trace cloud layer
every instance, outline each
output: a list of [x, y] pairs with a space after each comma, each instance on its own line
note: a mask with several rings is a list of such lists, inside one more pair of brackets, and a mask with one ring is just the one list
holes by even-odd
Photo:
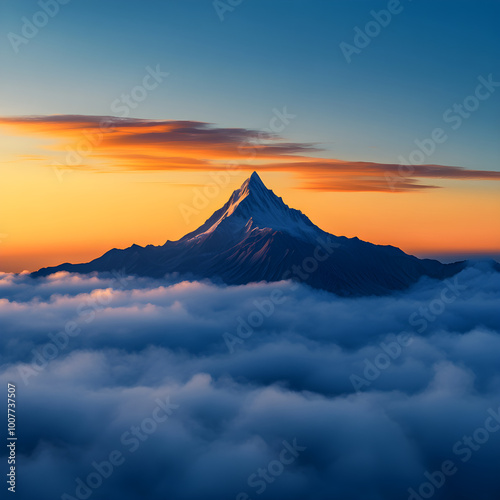
[[[59, 274], [36, 281], [26, 275], [0, 274], [1, 383], [16, 382], [18, 395], [18, 499], [76, 498], [90, 491], [88, 498], [152, 499], [230, 499], [257, 498], [315, 500], [335, 498], [381, 500], [409, 498], [409, 488], [426, 493], [427, 475], [440, 470], [444, 461], [452, 460], [456, 469], [434, 493], [433, 498], [497, 500], [500, 495], [497, 466], [500, 456], [500, 432], [476, 432], [500, 405], [500, 319], [497, 313], [500, 294], [500, 276], [485, 264], [465, 269], [455, 280], [445, 283], [424, 280], [408, 291], [394, 296], [345, 299], [287, 282], [230, 287], [201, 283]], [[106, 465], [114, 451], [121, 457], [108, 475]]]
[[[462, 167], [422, 164], [404, 165], [336, 160], [316, 157], [322, 150], [315, 144], [286, 141], [271, 129], [262, 131], [242, 128], [221, 128], [208, 123], [191, 121], [152, 120], [103, 116], [67, 115], [0, 117], [0, 125], [17, 133], [37, 135], [54, 139], [58, 141], [51, 149], [56, 152], [66, 152], [61, 168], [74, 168], [108, 172], [181, 170], [210, 171], [243, 167], [271, 171], [285, 171], [293, 173], [301, 180], [301, 188], [328, 191], [353, 191], [398, 192], [435, 188], [440, 186], [427, 180], [441, 179], [464, 180], [500, 180], [500, 172], [468, 169]], [[273, 119], [280, 123], [273, 128], [281, 131], [288, 116], [286, 110], [277, 113]], [[421, 159], [413, 163], [423, 163], [428, 157], [419, 150], [414, 153]]]

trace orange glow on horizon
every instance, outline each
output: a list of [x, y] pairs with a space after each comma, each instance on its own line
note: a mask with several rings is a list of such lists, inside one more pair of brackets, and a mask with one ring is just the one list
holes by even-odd
[[[258, 170], [264, 182], [290, 206], [301, 210], [318, 226], [331, 233], [399, 247], [408, 253], [426, 254], [481, 253], [499, 254], [500, 249], [500, 204], [497, 182], [498, 172], [483, 173], [454, 167], [421, 166], [412, 178], [400, 178], [401, 189], [391, 190], [384, 175], [389, 171], [394, 175], [396, 166], [309, 157], [304, 146], [269, 139], [258, 144], [251, 144], [252, 133], [229, 129], [212, 129], [187, 122], [127, 124], [105, 135], [82, 159], [82, 164], [71, 168], [64, 164], [67, 145], [74, 147], [85, 134], [96, 133], [95, 125], [84, 119], [65, 120], [61, 123], [39, 122], [0, 123], [17, 133], [34, 133], [37, 139], [14, 136], [3, 153], [0, 168], [5, 188], [0, 201], [0, 271], [36, 270], [41, 267], [63, 263], [88, 261], [115, 247], [122, 248], [132, 245], [163, 244], [167, 239], [175, 240], [199, 226], [216, 210], [220, 208], [253, 170]], [[195, 203], [194, 197], [214, 181], [217, 172], [228, 181], [221, 187], [212, 189], [202, 205]], [[187, 206], [194, 208], [187, 220], [181, 208]], [[233, 164], [230, 176], [225, 168], [227, 164]], [[241, 156], [253, 150], [247, 161]], [[59, 142], [47, 145], [47, 139]]]

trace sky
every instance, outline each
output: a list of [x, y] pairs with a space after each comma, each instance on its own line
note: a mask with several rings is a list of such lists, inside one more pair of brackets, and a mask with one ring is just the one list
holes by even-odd
[[278, 1], [122, 1], [73, 0], [63, 3], [7, 0], [0, 5], [0, 55], [2, 62], [0, 125], [0, 172], [3, 186], [0, 202], [0, 270], [14, 272], [70, 261], [87, 261], [114, 247], [165, 243], [193, 230], [218, 209], [253, 170], [258, 171], [266, 185], [328, 232], [396, 246], [410, 253], [447, 258], [475, 254], [500, 255], [499, 141], [500, 115], [500, 35], [497, 28], [500, 4], [494, 1]]

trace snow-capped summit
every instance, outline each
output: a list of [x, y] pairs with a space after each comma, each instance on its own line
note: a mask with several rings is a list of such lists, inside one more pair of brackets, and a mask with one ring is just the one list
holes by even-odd
[[258, 230], [266, 230], [281, 231], [301, 239], [307, 240], [324, 232], [316, 226], [299, 210], [291, 209], [283, 202], [282, 198], [277, 196], [264, 185], [257, 172], [253, 172], [251, 176], [242, 184], [240, 188], [234, 191], [226, 204], [212, 215], [204, 224], [194, 231], [184, 236], [181, 241], [186, 241], [190, 239], [205, 239], [217, 231], [240, 238], [243, 232], [248, 233]]
[[127, 274], [159, 278], [174, 272], [194, 278], [211, 278], [230, 284], [243, 284], [262, 281], [278, 281], [291, 278], [303, 282], [312, 287], [329, 291], [342, 295], [358, 295], [381, 294], [406, 288], [424, 276], [440, 279], [451, 276], [464, 268], [464, 263], [445, 264], [432, 260], [422, 260], [407, 254], [395, 247], [375, 245], [355, 238], [338, 237], [324, 232], [299, 211], [289, 207], [265, 185], [255, 171], [231, 196], [225, 205], [214, 213], [202, 226], [177, 241], [168, 241], [163, 245], [142, 247], [135, 245], [123, 250], [113, 249], [93, 261], [83, 264], [67, 264], [39, 270], [33, 276], [43, 276], [60, 271], [66, 271], [83, 273], [120, 271]]

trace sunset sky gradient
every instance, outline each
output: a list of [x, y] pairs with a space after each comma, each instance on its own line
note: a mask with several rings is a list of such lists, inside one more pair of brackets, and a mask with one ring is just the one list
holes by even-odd
[[[500, 144], [500, 88], [493, 87], [473, 112], [460, 114], [453, 105], [464, 103], [484, 80], [500, 82], [500, 34], [497, 28], [500, 4], [492, 1], [473, 11], [463, 2], [401, 1], [402, 11], [348, 64], [338, 45], [343, 42], [353, 43], [354, 29], [372, 20], [371, 10], [386, 9], [387, 2], [244, 1], [220, 20], [211, 2], [129, 2], [88, 0], [61, 5], [58, 13], [16, 52], [6, 34], [21, 33], [24, 17], [29, 20], [40, 8], [36, 2], [4, 2], [0, 14], [3, 36], [0, 49], [5, 77], [0, 80], [0, 91], [6, 98], [0, 112], [0, 172], [3, 187], [0, 202], [0, 271], [35, 270], [43, 266], [90, 260], [111, 248], [174, 241], [203, 223], [255, 169], [268, 187], [326, 231], [382, 244], [393, 244], [412, 254], [450, 259], [483, 254], [500, 258]], [[409, 169], [403, 162], [438, 128], [445, 138], [420, 162]], [[138, 101], [123, 101], [155, 67], [167, 74]]]

